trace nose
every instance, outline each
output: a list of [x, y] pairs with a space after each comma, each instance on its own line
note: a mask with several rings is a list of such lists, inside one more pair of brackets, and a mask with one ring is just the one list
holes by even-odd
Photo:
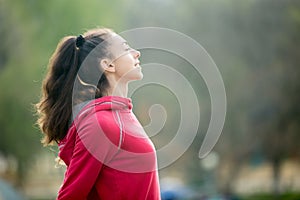
[[134, 50], [133, 53], [135, 59], [136, 57], [136, 59], [140, 57], [141, 53], [137, 50]]

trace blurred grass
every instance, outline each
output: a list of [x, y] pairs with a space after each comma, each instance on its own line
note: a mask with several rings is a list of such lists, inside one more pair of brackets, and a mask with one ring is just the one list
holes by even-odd
[[[246, 196], [236, 196], [236, 197], [229, 200], [234, 200], [268, 200], [300, 200], [300, 193], [299, 193], [287, 192], [289, 193], [284, 193], [279, 195], [276, 197], [274, 197], [274, 195], [270, 193], [260, 193], [252, 195]], [[38, 199], [28, 199], [31, 200], [52, 200], [54, 199], [46, 198]], [[208, 200], [210, 199], [214, 199], [212, 198], [208, 198]]]
[[[38, 102], [41, 83], [45, 73], [48, 60], [60, 38], [69, 34], [77, 35], [86, 29], [98, 26], [106, 26], [117, 31], [146, 26], [158, 26], [181, 31], [201, 43], [218, 64], [226, 86], [228, 102], [227, 118], [222, 137], [216, 148], [221, 158], [219, 166], [225, 165], [229, 162], [233, 163], [226, 174], [231, 174], [217, 179], [216, 183], [222, 183], [226, 189], [238, 174], [239, 163], [253, 164], [253, 160], [266, 161], [292, 159], [296, 158], [299, 163], [299, 112], [299, 64], [300, 1], [265, 0], [245, 1], [232, 0], [224, 1], [195, 0], [189, 1], [161, 1], [159, 4], [155, 1], [146, 0], [141, 3], [137, 1], [126, 1], [90, 0], [86, 2], [76, 0], [70, 1], [0, 0], [0, 17], [2, 45], [1, 55], [7, 54], [5, 65], [0, 66], [0, 109], [2, 114], [0, 118], [0, 152], [7, 156], [13, 156], [18, 160], [19, 176], [17, 180], [21, 180], [33, 159], [40, 151], [40, 132], [34, 125], [35, 119], [32, 115], [32, 104]], [[198, 81], [202, 78], [189, 70], [188, 63], [160, 51], [155, 54], [145, 50], [141, 62], [146, 62], [166, 63], [172, 67], [177, 66], [199, 93], [198, 97], [201, 104], [201, 129], [199, 133], [205, 132], [210, 116], [210, 104], [201, 102], [209, 102], [209, 95], [204, 82]], [[202, 142], [202, 135], [198, 134], [193, 146], [184, 154], [188, 157], [179, 160], [163, 172], [165, 176], [177, 171], [191, 183], [205, 183], [207, 173], [201, 169], [198, 162], [189, 162], [195, 159]], [[164, 101], [168, 100], [168, 107], [178, 108], [176, 102], [172, 105], [165, 95], [159, 95], [157, 90], [152, 89], [140, 96], [153, 102], [155, 95]], [[239, 197], [243, 199], [274, 199], [273, 194], [257, 194]], [[286, 193], [280, 195], [278, 199], [300, 199], [300, 193]], [[170, 118], [169, 127], [175, 128], [179, 122]], [[175, 109], [167, 115], [176, 117]], [[163, 131], [170, 133], [175, 132], [167, 127]], [[145, 110], [142, 105], [140, 111], [134, 110], [143, 114]], [[159, 144], [170, 140], [169, 136]]]
[[272, 194], [263, 193], [251, 195], [249, 196], [245, 196], [240, 199], [243, 200], [277, 200], [300, 200], [300, 193], [294, 193], [291, 192], [287, 193], [280, 194], [276, 197]]

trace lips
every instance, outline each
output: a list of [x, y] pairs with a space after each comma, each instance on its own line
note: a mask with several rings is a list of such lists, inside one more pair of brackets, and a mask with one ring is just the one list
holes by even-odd
[[137, 64], [136, 62], [134, 66], [138, 66], [140, 63], [141, 62], [137, 62]]

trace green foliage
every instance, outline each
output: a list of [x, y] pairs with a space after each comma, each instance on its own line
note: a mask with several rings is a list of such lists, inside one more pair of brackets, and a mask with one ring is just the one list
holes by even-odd
[[111, 28], [120, 28], [120, 22], [117, 18], [117, 10], [113, 2], [93, 0], [87, 1], [61, 1], [57, 0], [51, 1], [44, 1], [30, 0], [26, 1], [20, 0], [11, 1], [5, 0], [0, 0], [0, 34], [1, 40], [0, 55], [0, 108], [1, 112], [0, 119], [0, 131], [1, 135], [0, 146], [0, 153], [9, 156], [14, 156], [18, 161], [18, 169], [19, 183], [22, 182], [24, 173], [31, 160], [38, 152], [40, 145], [41, 134], [35, 124], [34, 109], [34, 104], [38, 102], [42, 80], [45, 74], [47, 64], [49, 58], [60, 38], [70, 34], [77, 35], [83, 32], [87, 29], [99, 26], [107, 26]]
[[258, 194], [252, 195], [245, 197], [242, 198], [242, 200], [272, 200], [276, 199], [281, 200], [296, 200], [300, 199], [300, 194], [298, 193], [286, 193], [276, 196], [272, 195], [274, 194]]
[[[33, 105], [39, 98], [41, 82], [45, 73], [48, 60], [60, 39], [67, 35], [78, 35], [87, 29], [102, 26], [108, 27], [118, 31], [131, 28], [146, 26], [160, 26], [177, 30], [189, 35], [200, 43], [210, 54], [218, 66], [224, 80], [228, 99], [227, 117], [224, 130], [216, 149], [221, 154], [222, 160], [231, 161], [237, 165], [243, 162], [247, 162], [258, 154], [265, 159], [272, 161], [299, 156], [299, 130], [300, 112], [298, 104], [300, 100], [299, 70], [300, 56], [299, 52], [300, 41], [299, 37], [300, 29], [300, 3], [296, 0], [270, 0], [258, 1], [223, 0], [211, 1], [207, 0], [177, 1], [158, 1], [146, 0], [142, 1], [74, 0], [53, 0], [49, 1], [33, 0], [0, 0], [0, 36], [1, 40], [0, 51], [0, 131], [1, 135], [0, 146], [0, 151], [6, 155], [13, 155], [19, 160], [20, 166], [19, 172], [21, 176], [40, 145], [39, 142], [41, 135], [34, 124]], [[201, 124], [199, 132], [205, 132], [207, 126], [203, 122], [209, 122], [209, 95], [202, 80], [191, 71], [181, 69], [187, 69], [189, 64], [178, 61], [174, 57], [160, 56], [149, 53], [141, 60], [163, 62], [174, 65], [185, 76], [191, 80], [193, 87], [198, 89], [198, 97], [201, 103]], [[188, 175], [191, 181], [204, 183], [203, 176], [196, 156], [202, 141], [202, 135], [197, 138], [188, 153], [188, 159], [197, 161], [181, 163], [185, 170], [180, 170]], [[226, 185], [230, 184], [238, 172], [238, 168], [233, 168]], [[160, 92], [165, 101], [169, 102], [165, 92]], [[179, 117], [178, 110], [173, 110], [172, 116]], [[142, 93], [145, 99], [154, 94]], [[172, 122], [168, 121], [168, 126], [173, 127]], [[167, 126], [163, 131], [170, 132]], [[148, 119], [144, 115], [144, 124]], [[174, 125], [179, 125], [176, 118]]]
[[[214, 60], [222, 73], [228, 98], [227, 116], [223, 133], [215, 149], [219, 152], [224, 163], [229, 162], [233, 163], [228, 174], [228, 179], [224, 185], [224, 190], [230, 189], [230, 185], [239, 171], [239, 166], [243, 163], [250, 163], [258, 155], [264, 160], [274, 164], [274, 181], [277, 182], [276, 177], [282, 161], [287, 158], [299, 158], [300, 148], [298, 142], [300, 138], [299, 131], [300, 112], [298, 104], [300, 100], [300, 89], [299, 82], [300, 72], [299, 63], [300, 3], [296, 0], [280, 1], [282, 0], [246, 1], [233, 0], [227, 1], [220, 0], [214, 1], [205, 0], [181, 1], [163, 1], [157, 6], [149, 0], [141, 4], [135, 4], [134, 7], [137, 13], [129, 16], [128, 24], [132, 27], [139, 26], [161, 26], [181, 31], [196, 39], [207, 50]], [[198, 182], [205, 177], [199, 168], [198, 162], [188, 162], [184, 166], [190, 180]], [[196, 154], [203, 140], [199, 137], [195, 141], [196, 147], [192, 146], [193, 150], [192, 154]], [[201, 119], [209, 117], [209, 112], [201, 113]], [[153, 15], [154, 6], [157, 13], [164, 13], [161, 15]], [[199, 100], [203, 100], [205, 94], [201, 93]], [[184, 63], [182, 68], [188, 68]], [[203, 106], [210, 107], [209, 103]], [[125, 9], [133, 5], [129, 4]]]

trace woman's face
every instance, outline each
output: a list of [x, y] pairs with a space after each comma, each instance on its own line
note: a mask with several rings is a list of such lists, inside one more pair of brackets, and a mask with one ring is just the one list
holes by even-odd
[[116, 34], [114, 34], [112, 38], [110, 49], [113, 56], [112, 64], [115, 68], [115, 75], [118, 80], [129, 81], [135, 80], [139, 80], [143, 78], [143, 74], [142, 73], [139, 59], [140, 55], [140, 52], [134, 49], [132, 49], [122, 37]]

